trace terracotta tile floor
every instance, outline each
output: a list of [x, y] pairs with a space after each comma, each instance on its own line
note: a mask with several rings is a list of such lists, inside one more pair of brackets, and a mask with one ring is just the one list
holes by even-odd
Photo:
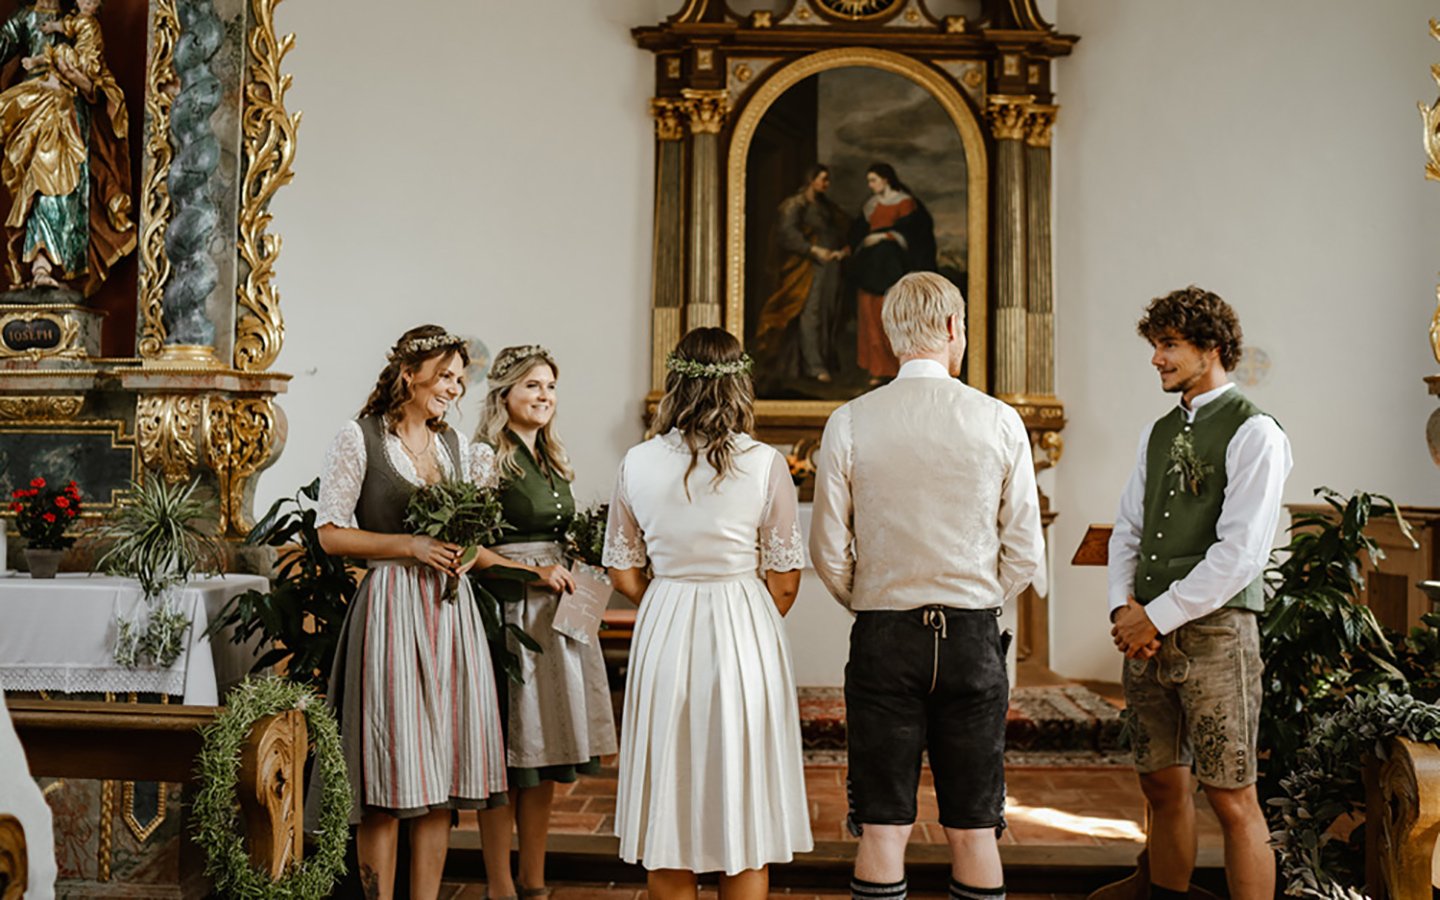
[[[550, 900], [648, 900], [648, 892], [634, 887], [609, 884], [556, 884]], [[442, 888], [439, 900], [481, 900], [485, 896], [483, 884], [448, 882]], [[824, 893], [820, 894], [788, 889], [774, 889], [770, 896], [788, 897], [794, 900], [849, 900], [849, 894]], [[1085, 894], [1009, 894], [1010, 900], [1081, 900]], [[917, 893], [910, 895], [918, 900], [943, 900], [948, 895]], [[701, 900], [719, 900], [715, 889], [702, 889], [698, 892]]]
[[[1007, 768], [1007, 818], [1009, 826], [1002, 838], [1002, 853], [1008, 863], [1055, 859], [1083, 865], [1123, 865], [1133, 861], [1143, 843], [1144, 804], [1134, 773], [1124, 766], [1019, 766]], [[575, 853], [615, 856], [618, 844], [613, 835], [616, 781], [613, 758], [600, 775], [558, 787], [551, 827], [551, 850]], [[855, 842], [843, 827], [847, 809], [844, 766], [810, 765], [805, 772], [816, 859], [843, 859], [853, 856]], [[944, 840], [927, 768], [922, 774], [917, 826], [913, 833], [911, 856], [917, 860], [939, 861], [945, 858]], [[1220, 834], [1218, 822], [1201, 795], [1197, 800], [1201, 866], [1220, 864]], [[473, 813], [462, 815], [451, 846], [478, 849], [477, 821]]]

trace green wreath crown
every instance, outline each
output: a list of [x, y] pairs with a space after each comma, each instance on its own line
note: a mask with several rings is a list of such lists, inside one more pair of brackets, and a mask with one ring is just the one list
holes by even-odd
[[666, 370], [691, 378], [715, 378], [732, 375], [749, 374], [753, 368], [753, 360], [748, 354], [742, 353], [740, 358], [732, 361], [711, 363], [702, 363], [696, 360], [680, 356], [673, 351], [666, 357]]

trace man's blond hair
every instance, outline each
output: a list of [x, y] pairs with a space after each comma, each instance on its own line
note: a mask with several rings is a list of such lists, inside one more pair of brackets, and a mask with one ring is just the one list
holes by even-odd
[[941, 351], [949, 341], [947, 322], [952, 315], [956, 317], [957, 326], [964, 327], [965, 301], [958, 288], [946, 278], [934, 272], [913, 272], [902, 277], [885, 294], [881, 315], [884, 330], [894, 354], [899, 357]]

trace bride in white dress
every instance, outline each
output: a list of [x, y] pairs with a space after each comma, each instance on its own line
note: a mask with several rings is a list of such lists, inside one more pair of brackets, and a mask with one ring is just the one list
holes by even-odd
[[795, 491], [783, 456], [747, 435], [754, 425], [750, 362], [734, 337], [720, 328], [689, 331], [669, 359], [666, 389], [653, 426], [657, 436], [631, 449], [621, 464], [610, 510], [604, 558], [616, 589], [640, 606], [631, 649], [622, 724], [616, 821], [622, 859], [645, 865], [652, 898], [695, 898], [697, 872], [719, 871], [723, 900], [748, 900], [768, 894], [768, 866], [812, 849], [803, 770], [797, 699], [783, 617], [795, 599], [804, 562]]

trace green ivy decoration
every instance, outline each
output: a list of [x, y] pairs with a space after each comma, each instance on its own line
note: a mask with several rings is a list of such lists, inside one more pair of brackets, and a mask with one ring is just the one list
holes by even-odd
[[1398, 736], [1425, 743], [1440, 742], [1440, 707], [1400, 693], [1352, 694], [1338, 712], [1321, 720], [1289, 774], [1281, 779], [1282, 796], [1269, 800], [1279, 810], [1282, 826], [1272, 834], [1288, 896], [1328, 900], [1366, 900], [1359, 887], [1364, 881], [1363, 849], [1327, 832], [1328, 826], [1344, 813], [1363, 813], [1365, 800], [1361, 768], [1365, 753], [1384, 761], [1389, 738]]
[[[196, 765], [202, 785], [194, 803], [195, 839], [207, 856], [206, 874], [213, 877], [218, 895], [245, 900], [316, 900], [330, 895], [336, 880], [343, 872], [352, 798], [336, 719], [308, 686], [278, 678], [248, 679], [228, 694], [226, 710], [201, 731], [205, 740]], [[315, 770], [322, 779], [320, 822], [315, 851], [275, 882], [251, 865], [245, 845], [236, 796], [241, 750], [254, 723], [263, 717], [291, 709], [303, 711], [316, 757]]]
[[1172, 441], [1167, 459], [1170, 464], [1167, 473], [1180, 475], [1183, 487], [1192, 494], [1198, 495], [1205, 478], [1213, 471], [1213, 466], [1200, 458], [1196, 453], [1191, 433], [1183, 429]]

